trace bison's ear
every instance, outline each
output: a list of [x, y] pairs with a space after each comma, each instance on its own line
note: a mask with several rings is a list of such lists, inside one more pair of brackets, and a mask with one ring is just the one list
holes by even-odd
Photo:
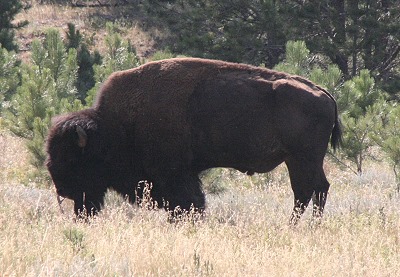
[[78, 141], [77, 143], [80, 148], [84, 148], [87, 144], [87, 135], [85, 131], [81, 126], [77, 125], [76, 127], [76, 131], [78, 135]]

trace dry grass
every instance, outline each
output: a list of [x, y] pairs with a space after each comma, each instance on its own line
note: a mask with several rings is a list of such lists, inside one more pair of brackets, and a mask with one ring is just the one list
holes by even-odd
[[[1, 185], [12, 180], [13, 180], [19, 183], [24, 182], [23, 179], [25, 179], [25, 174], [33, 169], [29, 165], [29, 155], [28, 150], [21, 146], [24, 144], [22, 139], [8, 134], [3, 130], [0, 123], [0, 178]], [[0, 119], [1, 122], [1, 116]]]
[[[87, 223], [75, 222], [71, 210], [71, 203], [62, 204], [67, 213], [61, 214], [52, 190], [29, 188], [3, 178], [0, 188], [0, 276], [304, 276], [397, 276], [400, 271], [400, 218], [399, 197], [391, 172], [383, 165], [375, 165], [368, 168], [362, 178], [343, 172], [334, 165], [328, 164], [327, 169], [332, 186], [325, 216], [320, 224], [314, 224], [308, 210], [298, 226], [292, 228], [287, 223], [292, 204], [292, 195], [285, 168], [281, 167], [265, 179], [270, 185], [260, 185], [260, 178], [222, 171], [227, 189], [218, 195], [208, 195], [207, 217], [199, 221], [185, 220], [175, 224], [167, 223], [167, 213], [133, 207], [112, 193], [108, 194], [105, 208], [99, 217]], [[23, 147], [15, 142], [2, 158], [2, 171], [14, 166], [24, 168], [17, 153], [24, 153]], [[4, 160], [10, 161], [5, 166]], [[6, 137], [8, 142], [13, 139]]]

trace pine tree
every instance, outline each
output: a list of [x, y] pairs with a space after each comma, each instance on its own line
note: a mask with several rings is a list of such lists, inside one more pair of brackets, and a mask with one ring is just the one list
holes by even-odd
[[93, 88], [96, 83], [94, 76], [94, 65], [98, 64], [97, 65], [101, 64], [101, 58], [100, 54], [96, 49], [92, 54], [89, 50], [87, 45], [84, 41], [84, 38], [80, 31], [76, 29], [74, 24], [68, 22], [68, 30], [66, 33], [66, 46], [67, 50], [72, 48], [77, 50], [77, 60], [79, 68], [77, 74], [76, 86], [78, 91], [78, 98], [83, 102], [87, 96], [88, 91]]
[[161, 18], [165, 24], [169, 27], [171, 35], [176, 42], [173, 46], [174, 52], [190, 56], [219, 59], [236, 62], [242, 62], [256, 65], [263, 64], [271, 68], [279, 62], [280, 55], [284, 53], [284, 45], [286, 41], [286, 35], [282, 28], [284, 24], [280, 12], [281, 1], [266, 0], [262, 1], [246, 0], [222, 0], [218, 1], [202, 0], [195, 1], [191, 0], [177, 1], [156, 1], [149, 0], [143, 1], [147, 7], [150, 14], [155, 14], [157, 18]]
[[15, 23], [13, 22], [15, 16], [24, 8], [20, 0], [1, 0], [0, 3], [0, 44], [6, 49], [10, 51], [13, 50], [17, 50], [18, 48], [14, 41], [14, 29], [22, 28], [29, 23], [26, 21]]
[[[399, 72], [395, 68], [399, 61], [400, 49], [400, 1], [396, 0], [375, 1], [365, 0], [329, 0], [323, 1], [307, 0], [301, 1], [287, 0], [282, 8], [282, 16], [287, 22], [283, 31], [287, 34], [288, 39], [300, 39], [305, 41], [311, 52], [323, 52], [334, 63], [339, 67], [347, 80], [360, 74], [361, 69], [368, 69], [375, 80], [380, 81], [395, 92], [396, 81], [399, 77]], [[397, 89], [399, 88], [397, 81]]]
[[17, 93], [12, 97], [10, 105], [5, 114], [8, 125], [13, 133], [18, 136], [26, 139], [28, 148], [32, 154], [31, 163], [38, 168], [42, 167], [45, 158], [44, 147], [45, 138], [49, 127], [52, 116], [63, 112], [81, 109], [84, 106], [76, 98], [77, 91], [75, 86], [77, 71], [77, 54], [75, 49], [70, 49], [67, 53], [58, 31], [53, 29], [47, 31], [43, 44], [36, 39], [32, 44], [32, 65], [24, 65], [22, 68], [22, 75], [21, 86], [17, 88]]
[[377, 143], [373, 139], [374, 133], [382, 131], [381, 121], [387, 114], [385, 95], [376, 87], [375, 83], [368, 70], [362, 70], [359, 75], [346, 82], [341, 90], [338, 101], [339, 107], [342, 112], [341, 118], [344, 127], [343, 138], [343, 145], [342, 150], [345, 157], [356, 164], [358, 174], [362, 174], [363, 168], [363, 164], [366, 158], [372, 155], [369, 149]]
[[392, 106], [388, 105], [387, 113], [385, 115], [379, 122], [382, 127], [374, 131], [373, 138], [374, 140], [381, 148], [386, 154], [389, 159], [390, 163], [392, 164], [394, 173], [396, 178], [397, 186], [397, 191], [400, 192], [400, 121], [399, 123], [400, 115], [400, 106], [396, 105]]
[[19, 70], [20, 72], [20, 66], [19, 68], [20, 63], [17, 58], [17, 55], [12, 51], [8, 51], [0, 46], [0, 111], [2, 110], [2, 106], [6, 106], [11, 97], [15, 93], [20, 81]]
[[115, 71], [124, 70], [136, 67], [141, 64], [140, 60], [135, 51], [129, 42], [130, 41], [124, 41], [118, 33], [118, 27], [114, 24], [109, 22], [106, 25], [107, 34], [105, 39], [107, 50], [105, 54], [101, 65], [94, 65], [95, 76], [96, 84], [88, 93], [88, 97], [85, 99], [88, 106], [92, 104], [96, 94], [100, 86], [106, 79], [109, 76]]
[[324, 87], [330, 92], [337, 95], [341, 85], [343, 76], [340, 70], [336, 65], [329, 63], [323, 69], [318, 63], [314, 62], [317, 58], [321, 59], [325, 59], [325, 57], [312, 55], [306, 46], [305, 41], [287, 41], [285, 49], [285, 59], [274, 67], [275, 70], [286, 72], [292, 74], [303, 76]]

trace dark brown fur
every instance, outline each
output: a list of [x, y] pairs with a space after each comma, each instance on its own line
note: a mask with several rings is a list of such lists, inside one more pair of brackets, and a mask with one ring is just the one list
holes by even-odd
[[[75, 212], [83, 211], [83, 205], [89, 210], [98, 211], [103, 203], [103, 196], [108, 188], [112, 188], [134, 201], [138, 183], [143, 179], [153, 183], [152, 196], [161, 207], [168, 202], [170, 210], [178, 206], [188, 210], [192, 204], [202, 210], [206, 204], [198, 175], [203, 170], [214, 167], [231, 167], [250, 174], [270, 171], [283, 162], [287, 163], [295, 198], [295, 211], [292, 218], [296, 222], [314, 194], [315, 214], [320, 215], [324, 207], [329, 186], [322, 167], [329, 139], [335, 148], [340, 141], [340, 133], [336, 103], [329, 93], [305, 79], [280, 72], [239, 64], [228, 63], [220, 61], [186, 58], [167, 60], [149, 63], [137, 68], [112, 74], [102, 87], [92, 108], [56, 118], [50, 131], [47, 144], [48, 160], [47, 165], [59, 195], [75, 200]], [[88, 139], [82, 148], [78, 142], [80, 138], [76, 126], [80, 126], [86, 133]]]

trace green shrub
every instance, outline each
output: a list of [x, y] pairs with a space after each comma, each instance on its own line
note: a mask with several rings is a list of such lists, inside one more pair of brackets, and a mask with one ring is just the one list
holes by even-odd
[[45, 158], [44, 147], [45, 138], [50, 124], [51, 118], [56, 114], [68, 111], [82, 109], [83, 105], [76, 98], [77, 91], [75, 85], [78, 67], [77, 64], [77, 53], [75, 49], [70, 49], [67, 53], [59, 33], [56, 29], [48, 29], [43, 44], [36, 39], [32, 44], [32, 55], [31, 57], [32, 65], [25, 64], [22, 68], [22, 77], [21, 84], [18, 88], [16, 93], [11, 100], [10, 105], [5, 113], [7, 124], [12, 132], [16, 135], [26, 139], [28, 148], [31, 153], [31, 163], [38, 168], [42, 167]]
[[8, 51], [4, 48], [2, 48], [0, 43], [0, 112], [1, 110], [2, 102], [6, 100], [6, 102], [10, 100], [11, 96], [15, 93], [20, 82], [20, 75], [19, 77], [20, 66], [19, 68], [20, 63], [17, 58], [17, 55], [12, 51]]
[[137, 55], [135, 49], [131, 45], [129, 41], [124, 41], [118, 33], [118, 27], [114, 24], [109, 22], [106, 24], [107, 34], [105, 38], [107, 52], [106, 50], [102, 63], [98, 65], [94, 65], [94, 68], [96, 84], [88, 93], [86, 100], [86, 103], [89, 107], [93, 102], [96, 94], [99, 89], [101, 84], [115, 71], [124, 70], [136, 67], [140, 65], [141, 63]]
[[74, 24], [68, 22], [68, 30], [66, 33], [66, 46], [67, 50], [72, 49], [70, 48], [76, 49], [77, 53], [78, 72], [77, 73], [76, 87], [78, 92], [78, 98], [83, 102], [87, 96], [88, 91], [95, 86], [96, 82], [94, 75], [94, 65], [98, 65], [101, 64], [101, 54], [96, 50], [92, 51], [94, 52], [89, 51], [87, 43], [85, 43], [83, 35], [81, 35], [80, 31], [76, 29]]

